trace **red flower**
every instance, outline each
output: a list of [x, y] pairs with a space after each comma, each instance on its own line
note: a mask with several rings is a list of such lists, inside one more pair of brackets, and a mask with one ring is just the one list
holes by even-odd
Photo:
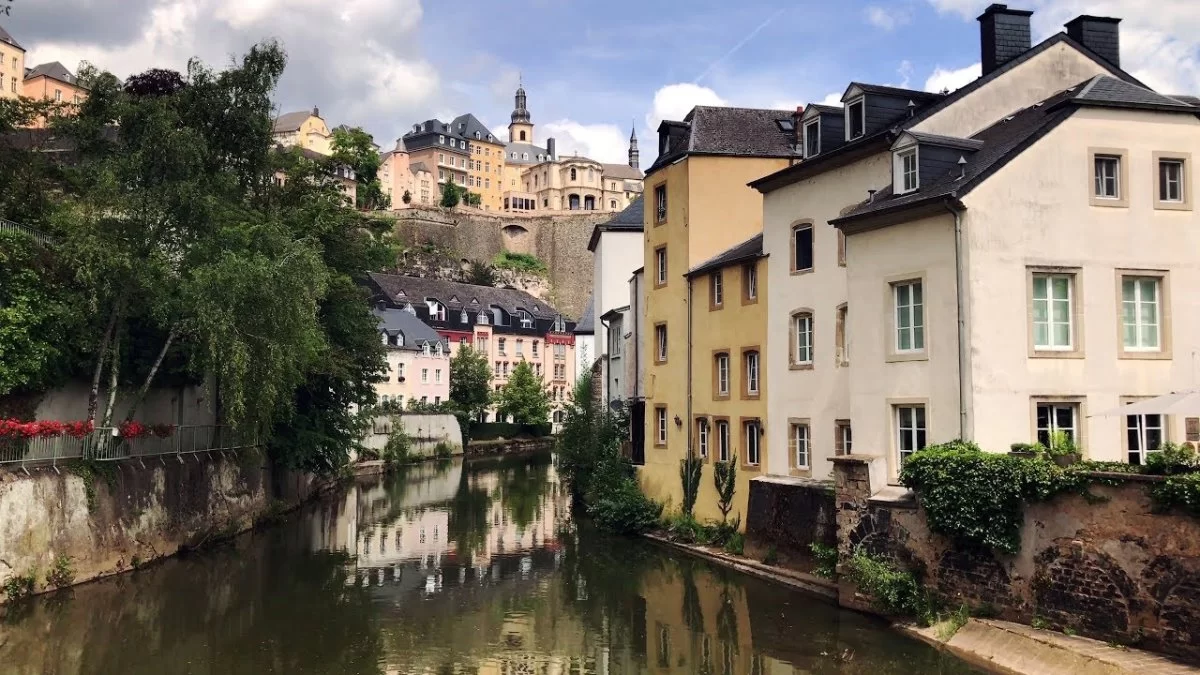
[[150, 433], [149, 428], [137, 421], [122, 422], [118, 426], [118, 434], [121, 438], [128, 439], [134, 439], [146, 436]]

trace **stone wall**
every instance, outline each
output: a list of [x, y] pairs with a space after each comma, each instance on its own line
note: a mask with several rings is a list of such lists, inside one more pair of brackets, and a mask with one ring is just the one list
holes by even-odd
[[397, 212], [394, 233], [398, 240], [408, 245], [432, 244], [453, 251], [461, 261], [491, 261], [497, 254], [506, 251], [533, 254], [547, 264], [549, 287], [539, 294], [537, 288], [525, 288], [534, 294], [545, 299], [569, 317], [579, 318], [592, 291], [592, 253], [586, 248], [595, 224], [609, 221], [615, 214], [598, 212], [546, 216], [504, 215], [469, 209], [440, 209], [414, 208]]
[[485, 441], [470, 442], [464, 450], [465, 456], [469, 458], [503, 455], [507, 456], [539, 453], [553, 451], [557, 439], [550, 437], [544, 438]]
[[830, 482], [778, 476], [764, 476], [751, 480], [747, 511], [746, 534], [749, 541], [759, 547], [773, 544], [780, 551], [808, 556], [812, 543], [836, 546], [836, 510], [833, 486]]
[[398, 426], [402, 427], [411, 442], [411, 451], [418, 457], [433, 457], [436, 453], [436, 447], [443, 442], [450, 447], [453, 454], [462, 454], [462, 433], [457, 417], [449, 414], [422, 414], [404, 413], [392, 415], [380, 415], [373, 420], [370, 432], [363, 440], [363, 444], [366, 448], [377, 451], [382, 451], [386, 445], [390, 434]]
[[[1015, 556], [965, 546], [930, 532], [922, 509], [910, 494], [874, 479], [873, 470], [883, 458], [845, 457], [834, 459], [839, 547], [843, 560], [859, 548], [915, 572], [950, 603], [991, 609], [1003, 618], [1030, 624], [1036, 616], [1055, 629], [1069, 629], [1086, 636], [1200, 659], [1200, 519], [1181, 513], [1154, 513], [1148, 492], [1155, 478], [1136, 476], [1119, 486], [1092, 486], [1090, 499], [1073, 494], [1026, 506], [1020, 551]], [[864, 607], [864, 601], [849, 584], [842, 583], [841, 601], [845, 606]]]
[[39, 591], [46, 589], [46, 573], [60, 556], [70, 557], [76, 583], [126, 571], [137, 565], [249, 529], [257, 520], [308, 498], [322, 486], [310, 476], [272, 470], [259, 450], [250, 450], [237, 454], [209, 454], [186, 457], [181, 461], [174, 457], [107, 463], [93, 471], [39, 469], [30, 474], [0, 471], [0, 586], [12, 576], [35, 574]]

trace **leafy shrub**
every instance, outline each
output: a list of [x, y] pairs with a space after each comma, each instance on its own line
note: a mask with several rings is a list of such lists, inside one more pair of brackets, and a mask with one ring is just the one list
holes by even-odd
[[836, 575], [836, 570], [839, 557], [838, 549], [818, 542], [814, 542], [809, 546], [815, 563], [813, 573], [818, 576], [831, 579]]
[[680, 461], [680, 476], [682, 488], [682, 512], [690, 517], [693, 513], [696, 501], [698, 497], [699, 486], [701, 478], [703, 462], [698, 456], [689, 453], [687, 457]]
[[452, 454], [452, 449], [450, 445], [444, 441], [439, 441], [435, 447], [435, 457], [441, 459], [449, 458]]
[[635, 479], [626, 478], [617, 482], [613, 489], [606, 491], [588, 504], [588, 512], [602, 529], [619, 534], [637, 534], [650, 530], [658, 524], [663, 507], [648, 499], [642, 492]]
[[24, 575], [14, 575], [8, 578], [3, 584], [2, 589], [9, 602], [19, 601], [32, 595], [35, 588], [37, 575], [35, 571]]
[[871, 596], [876, 608], [888, 615], [914, 618], [926, 625], [932, 624], [936, 616], [936, 601], [921, 584], [913, 573], [896, 569], [882, 559], [875, 558], [860, 550], [855, 552], [845, 567], [848, 575], [861, 591]]
[[964, 626], [965, 626], [971, 615], [970, 609], [967, 604], [962, 604], [959, 608], [944, 618], [937, 631], [937, 635], [938, 639], [944, 642], [951, 638]]
[[1194, 515], [1200, 515], [1200, 473], [1189, 473], [1191, 474], [1170, 475], [1161, 483], [1152, 488], [1151, 497], [1157, 509], [1165, 511], [1174, 508], [1180, 508]]
[[396, 425], [389, 437], [384, 449], [379, 457], [389, 466], [408, 463], [412, 460], [412, 443], [402, 425]]
[[770, 565], [774, 565], [778, 563], [779, 557], [777, 549], [775, 545], [771, 543], [768, 547], [763, 556], [762, 560], [763, 564]]
[[1158, 452], [1148, 453], [1145, 471], [1150, 474], [1163, 475], [1169, 475], [1193, 472], [1200, 468], [1200, 461], [1195, 450], [1186, 445], [1167, 443], [1162, 446]]
[[722, 547], [725, 552], [736, 555], [744, 555], [744, 535], [734, 530], [725, 542]]
[[685, 543], [707, 543], [709, 539], [708, 528], [694, 518], [691, 514], [683, 513], [677, 513], [666, 517], [661, 524], [669, 539]]
[[722, 515], [722, 520], [726, 520], [731, 509], [736, 486], [736, 464], [735, 460], [714, 462], [713, 480], [718, 496], [718, 507]]
[[518, 272], [545, 275], [548, 270], [544, 262], [532, 254], [510, 252], [506, 251], [497, 254], [492, 263], [495, 269], [506, 269]]
[[46, 579], [47, 585], [56, 588], [61, 588], [69, 586], [74, 582], [75, 575], [71, 558], [63, 554], [59, 554], [55, 559], [50, 570], [47, 572]]

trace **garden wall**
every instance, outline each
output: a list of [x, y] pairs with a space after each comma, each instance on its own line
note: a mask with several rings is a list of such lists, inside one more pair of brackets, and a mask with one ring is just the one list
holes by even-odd
[[46, 574], [61, 556], [69, 557], [75, 583], [122, 572], [152, 560], [250, 529], [256, 521], [307, 499], [323, 486], [311, 476], [271, 469], [261, 451], [249, 450], [234, 454], [209, 454], [104, 463], [93, 469], [56, 470], [46, 467], [30, 473], [0, 471], [0, 586], [14, 576], [34, 574], [39, 592], [47, 587]]
[[774, 545], [779, 551], [807, 556], [813, 543], [834, 547], [837, 542], [835, 497], [832, 482], [777, 476], [764, 476], [750, 480], [747, 512], [746, 533], [748, 540], [757, 547]]
[[461, 428], [457, 418], [450, 414], [425, 414], [402, 413], [398, 414], [376, 416], [369, 434], [363, 440], [363, 444], [366, 448], [377, 451], [383, 450], [393, 429], [398, 425], [402, 426], [411, 443], [411, 452], [417, 457], [431, 457], [435, 455], [436, 447], [443, 443], [449, 446], [453, 454], [461, 454], [463, 450]]
[[[1006, 619], [1032, 624], [1036, 616], [1050, 628], [1072, 630], [1082, 635], [1200, 659], [1200, 519], [1181, 513], [1153, 513], [1148, 489], [1158, 478], [1134, 475], [1118, 486], [1093, 486], [1089, 492], [1098, 499], [1068, 493], [1040, 503], [1026, 504], [1020, 551], [1013, 556], [967, 547], [930, 532], [922, 509], [907, 491], [887, 486], [879, 478], [882, 458], [847, 456], [834, 458], [839, 553], [843, 562], [858, 548], [921, 575], [926, 586], [935, 589], [952, 605], [966, 603], [977, 609], [991, 609]], [[864, 609], [866, 602], [842, 576], [841, 604]]]

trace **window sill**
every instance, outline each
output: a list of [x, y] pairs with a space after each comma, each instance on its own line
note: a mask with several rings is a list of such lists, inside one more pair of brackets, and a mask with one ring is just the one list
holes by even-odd
[[761, 464], [750, 464], [742, 463], [740, 468], [744, 471], [757, 473], [761, 471]]
[[806, 268], [808, 269], [796, 270], [794, 269], [790, 271], [790, 276], [801, 276], [811, 274], [815, 271], [815, 268]]
[[789, 469], [789, 475], [794, 477], [807, 478], [812, 478], [812, 472], [811, 468], [796, 468], [794, 467]]
[[740, 395], [740, 400], [750, 400], [755, 401], [761, 399], [761, 392], [752, 394], [748, 393], [744, 393]]
[[900, 353], [894, 352], [887, 355], [885, 359], [887, 363], [920, 361], [929, 361], [928, 351], [924, 350], [908, 353]]
[[789, 370], [796, 371], [809, 371], [814, 370], [814, 364], [810, 363], [798, 364], [800, 363], [789, 363]]
[[1173, 360], [1173, 355], [1170, 350], [1164, 351], [1134, 351], [1120, 350], [1118, 353], [1118, 360]]
[[1193, 209], [1191, 204], [1187, 202], [1163, 202], [1155, 200], [1154, 205], [1154, 209], [1157, 210], [1180, 211], [1192, 211]]
[[743, 297], [741, 302], [742, 306], [756, 305], [759, 301], [757, 296], [753, 298], [747, 298]]
[[1127, 199], [1117, 199], [1092, 196], [1090, 202], [1091, 206], [1113, 208], [1128, 208], [1129, 204]]
[[1066, 350], [1062, 351], [1050, 350], [1040, 350], [1034, 349], [1029, 352], [1029, 358], [1034, 359], [1081, 359], [1085, 358], [1085, 353], [1081, 350]]
[[730, 400], [730, 395], [728, 394], [723, 395], [715, 394], [712, 398], [713, 401], [726, 401]]
[[710, 312], [720, 311], [725, 308], [723, 304], [710, 304], [709, 309]]

